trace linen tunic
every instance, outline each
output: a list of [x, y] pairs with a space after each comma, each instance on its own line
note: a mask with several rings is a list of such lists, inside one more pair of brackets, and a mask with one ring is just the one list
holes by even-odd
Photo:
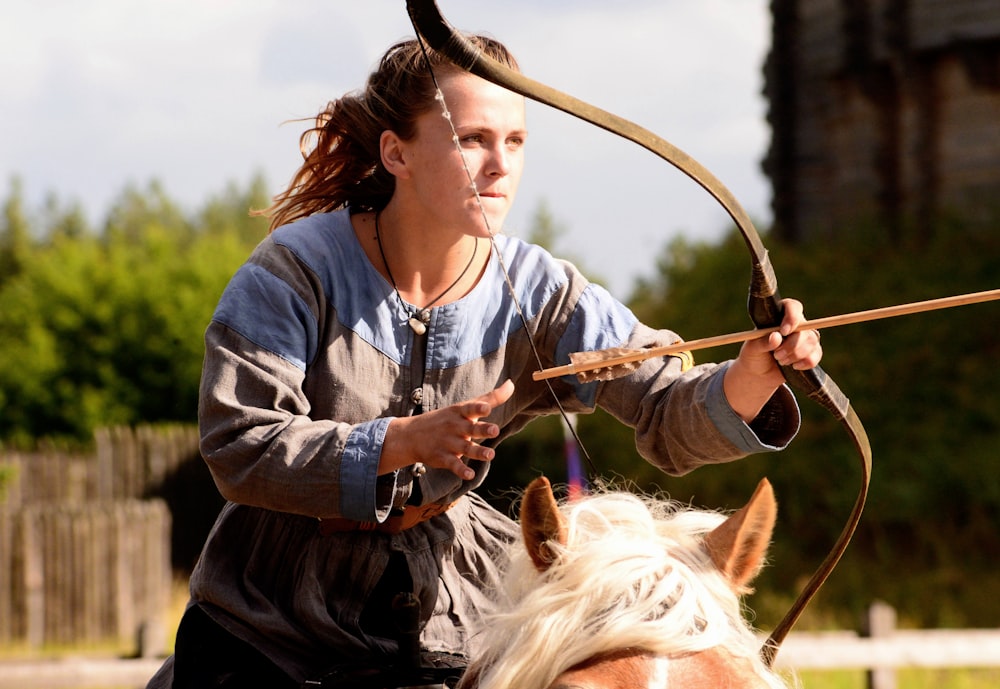
[[[571, 352], [617, 347], [652, 347], [677, 341], [675, 333], [645, 327], [609, 293], [539, 247], [501, 234], [493, 242], [510, 274], [513, 297], [494, 253], [478, 285], [459, 301], [432, 308], [426, 335], [416, 336], [393, 287], [372, 266], [356, 238], [347, 210], [313, 216], [276, 230], [262, 242], [231, 280], [208, 327], [199, 413], [203, 455], [226, 502], [191, 578], [191, 600], [230, 632], [254, 645], [294, 678], [302, 681], [337, 662], [396, 650], [393, 641], [367, 635], [359, 626], [360, 613], [393, 553], [405, 555], [423, 611], [422, 645], [428, 650], [474, 654], [476, 640], [468, 634], [489, 602], [505, 545], [518, 537], [514, 523], [471, 492], [483, 482], [490, 464], [468, 460], [476, 478], [464, 482], [448, 471], [431, 469], [422, 475], [409, 468], [378, 477], [380, 448], [390, 419], [477, 398], [510, 378], [515, 384], [514, 396], [488, 417], [502, 429], [499, 438], [483, 443], [494, 445], [536, 417], [557, 410], [547, 385], [530, 379], [537, 364], [515, 302], [520, 305], [544, 367], [567, 364]], [[634, 373], [614, 381], [582, 384], [570, 376], [552, 382], [566, 411], [586, 413], [599, 406], [635, 430], [641, 456], [668, 473], [680, 474], [705, 464], [734, 460], [750, 453], [783, 448], [798, 430], [798, 410], [791, 392], [781, 387], [751, 426], [730, 410], [721, 387], [726, 364], [704, 364], [683, 372], [680, 359], [669, 357], [644, 362]], [[396, 535], [365, 531], [320, 535], [317, 518], [337, 517], [379, 523], [407, 502], [457, 504], [449, 511]], [[169, 683], [170, 662], [160, 675]]]

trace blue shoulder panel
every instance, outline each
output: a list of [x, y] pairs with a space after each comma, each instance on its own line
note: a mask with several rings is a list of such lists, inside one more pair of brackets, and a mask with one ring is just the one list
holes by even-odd
[[317, 322], [309, 307], [287, 283], [265, 269], [252, 263], [246, 263], [238, 270], [225, 290], [212, 319], [231, 328], [255, 344], [285, 359], [303, 371], [315, 355], [317, 347]]

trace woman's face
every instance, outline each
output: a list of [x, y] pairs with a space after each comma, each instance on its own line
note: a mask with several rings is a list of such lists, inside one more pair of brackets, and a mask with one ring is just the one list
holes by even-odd
[[[402, 143], [406, 162], [405, 182], [421, 206], [437, 224], [456, 228], [462, 232], [483, 236], [488, 231], [499, 232], [511, 206], [520, 181], [524, 162], [524, 144], [527, 137], [524, 98], [471, 74], [448, 68], [439, 75], [438, 81], [459, 141], [456, 147], [451, 129], [438, 103], [417, 119], [414, 139]], [[475, 183], [479, 198], [469, 182], [470, 174]], [[484, 228], [483, 209], [489, 226]]]

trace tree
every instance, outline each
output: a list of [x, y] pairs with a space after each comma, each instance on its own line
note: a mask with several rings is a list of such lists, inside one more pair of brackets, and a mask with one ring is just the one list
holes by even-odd
[[[875, 465], [868, 506], [858, 533], [823, 593], [841, 609], [858, 613], [876, 596], [902, 606], [908, 599], [935, 600], [934, 609], [921, 610], [923, 624], [990, 624], [1000, 612], [1000, 603], [985, 595], [974, 605], [963, 604], [965, 593], [948, 572], [963, 571], [963, 581], [995, 580], [995, 559], [983, 555], [1000, 551], [1000, 478], [995, 470], [996, 447], [1000, 441], [1000, 372], [992, 363], [1000, 352], [1000, 336], [988, 304], [841, 328], [825, 333], [823, 367], [851, 399], [871, 438]], [[706, 467], [680, 478], [662, 477], [657, 483], [676, 498], [715, 508], [736, 504], [763, 474], [772, 480], [780, 504], [779, 525], [772, 557], [775, 564], [758, 583], [761, 590], [791, 592], [818, 563], [842, 527], [857, 493], [857, 456], [840, 427], [823, 409], [803, 398], [801, 431], [788, 450], [715, 467]], [[1000, 236], [943, 226], [929, 239], [893, 246], [871, 242], [870, 234], [840, 237], [837, 244], [791, 245], [768, 241], [784, 295], [800, 298], [814, 317], [985, 289], [994, 285], [1000, 270]], [[631, 305], [643, 321], [666, 324], [691, 338], [750, 328], [743, 307], [747, 274], [745, 249], [735, 231], [716, 247], [677, 241], [665, 249], [656, 278], [641, 284]], [[698, 362], [723, 360], [736, 354], [736, 346], [696, 353]]]
[[32, 241], [29, 223], [24, 206], [22, 179], [15, 176], [10, 180], [10, 193], [3, 205], [2, 225], [0, 225], [0, 287], [6, 281], [16, 276], [21, 270], [31, 250]]
[[[18, 272], [0, 285], [0, 430], [0, 440], [19, 443], [50, 435], [88, 441], [98, 426], [163, 421], [194, 422], [203, 349], [203, 333], [226, 282], [267, 228], [261, 219], [247, 220], [247, 196], [235, 193], [227, 213], [234, 218], [225, 222], [226, 201], [214, 201], [213, 212], [221, 224], [209, 231], [196, 220], [189, 220], [156, 183], [144, 192], [129, 187], [109, 213], [100, 237], [82, 230], [77, 206], [61, 211], [57, 199], [48, 200], [45, 214], [49, 237], [20, 254]], [[19, 210], [17, 194], [5, 206]]]

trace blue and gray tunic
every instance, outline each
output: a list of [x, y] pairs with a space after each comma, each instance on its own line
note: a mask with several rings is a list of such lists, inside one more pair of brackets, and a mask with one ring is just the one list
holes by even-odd
[[[304, 679], [337, 660], [393, 651], [391, 641], [367, 635], [358, 624], [362, 609], [394, 552], [405, 557], [427, 620], [421, 641], [428, 650], [474, 653], [474, 639], [467, 634], [488, 602], [505, 544], [517, 536], [513, 523], [472, 492], [485, 478], [489, 464], [473, 461], [476, 478], [466, 482], [443, 470], [376, 475], [381, 445], [390, 419], [447, 406], [484, 394], [509, 378], [515, 382], [515, 395], [488, 418], [502, 429], [498, 441], [557, 408], [546, 385], [530, 378], [538, 367], [495, 254], [477, 286], [462, 299], [432, 309], [426, 335], [415, 336], [393, 288], [370, 264], [354, 233], [347, 211], [316, 215], [276, 230], [257, 248], [226, 289], [208, 329], [199, 414], [203, 454], [227, 503], [207, 542], [191, 582], [192, 599], [228, 630], [259, 648], [294, 678]], [[681, 359], [665, 358], [645, 362], [631, 375], [612, 381], [582, 384], [567, 376], [553, 385], [567, 411], [586, 413], [599, 406], [635, 430], [637, 449], [653, 465], [673, 474], [785, 446], [798, 429], [798, 409], [788, 389], [778, 390], [751, 429], [729, 408], [721, 388], [725, 365], [707, 364], [683, 372]], [[604, 289], [587, 281], [573, 266], [524, 241], [502, 236], [495, 238], [544, 367], [567, 364], [571, 352], [622, 346], [636, 348], [670, 344], [678, 336], [646, 327]], [[380, 521], [416, 496], [421, 504], [458, 502], [451, 510], [397, 535], [367, 531], [320, 535], [316, 518]]]

